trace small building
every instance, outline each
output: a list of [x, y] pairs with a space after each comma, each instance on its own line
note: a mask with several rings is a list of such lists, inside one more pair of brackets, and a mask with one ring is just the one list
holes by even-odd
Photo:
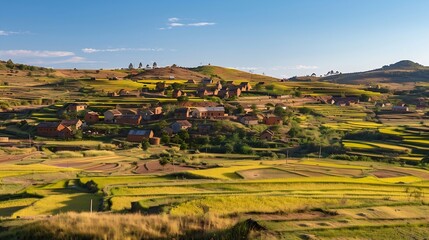
[[257, 125], [259, 122], [259, 120], [257, 116], [250, 115], [246, 115], [242, 117], [241, 116], [240, 121], [241, 123], [248, 126], [253, 125]]
[[171, 128], [173, 131], [173, 133], [177, 133], [181, 131], [182, 130], [187, 130], [187, 129], [192, 127], [192, 125], [189, 121], [185, 120], [178, 120], [171, 124]]
[[269, 114], [265, 116], [263, 120], [263, 123], [267, 125], [281, 125], [283, 123], [282, 118], [279, 117], [272, 114]]
[[166, 89], [167, 85], [165, 82], [157, 82], [156, 85], [156, 90], [160, 91], [164, 91]]
[[36, 126], [37, 135], [45, 137], [55, 137], [59, 136], [59, 134], [65, 127], [65, 126], [58, 122], [41, 122]]
[[142, 119], [142, 116], [140, 115], [123, 115], [116, 118], [116, 123], [118, 124], [127, 125], [131, 125], [135, 126], [139, 125]]
[[217, 118], [224, 117], [225, 115], [225, 109], [222, 105], [221, 107], [206, 107], [207, 111], [207, 116], [210, 118]]
[[154, 114], [157, 115], [162, 114], [163, 111], [161, 106], [158, 106], [154, 107], [151, 109]]
[[191, 114], [193, 118], [207, 118], [208, 114], [208, 112], [207, 108], [203, 107], [196, 107], [192, 109]]
[[117, 97], [120, 95], [116, 92], [114, 91], [112, 92], [108, 92], [107, 95], [109, 97]]
[[252, 88], [249, 82], [241, 82], [239, 86], [241, 89], [241, 91], [250, 91]]
[[408, 106], [401, 104], [403, 105], [397, 105], [392, 107], [392, 111], [397, 112], [409, 112], [409, 107], [406, 107]]
[[201, 82], [203, 83], [201, 84], [213, 84], [213, 80], [209, 78], [203, 78]]
[[104, 113], [104, 121], [108, 123], [114, 123], [118, 117], [122, 116], [122, 112], [117, 109], [112, 109], [110, 110], [109, 110], [105, 112]]
[[91, 111], [85, 114], [84, 119], [87, 124], [91, 124], [99, 122], [100, 117], [99, 114], [99, 113]]
[[66, 111], [71, 112], [79, 112], [85, 110], [87, 108], [87, 104], [83, 103], [73, 103], [69, 104], [66, 108]]
[[73, 119], [75, 120], [62, 120], [61, 123], [65, 128], [69, 127], [73, 132], [80, 129], [83, 123], [82, 121], [78, 119]]
[[176, 119], [186, 119], [190, 117], [190, 108], [179, 108], [174, 111], [174, 115]]
[[186, 96], [186, 93], [181, 90], [173, 90], [172, 95], [173, 98], [177, 98], [182, 96]]
[[264, 130], [260, 135], [260, 139], [263, 140], [271, 141], [272, 140], [274, 136], [274, 132], [268, 129]]
[[196, 84], [196, 81], [192, 79], [190, 79], [185, 83], [190, 84]]
[[125, 89], [120, 89], [118, 93], [120, 97], [121, 96], [127, 96], [129, 93], [129, 91]]
[[139, 110], [138, 113], [142, 118], [143, 120], [148, 121], [152, 120], [153, 116], [155, 115], [153, 111], [149, 109], [141, 109], [143, 110]]
[[132, 142], [141, 142], [146, 139], [148, 140], [154, 136], [154, 134], [152, 130], [142, 130], [136, 129], [138, 130], [130, 130], [128, 133], [127, 137], [127, 141]]

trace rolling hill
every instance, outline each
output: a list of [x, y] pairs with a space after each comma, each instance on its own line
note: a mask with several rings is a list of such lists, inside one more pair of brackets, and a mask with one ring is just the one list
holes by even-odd
[[406, 83], [423, 82], [429, 82], [429, 68], [414, 62], [408, 60], [404, 60], [393, 64], [384, 66], [381, 68], [364, 72], [348, 73], [336, 75], [328, 76], [321, 79], [322, 81], [326, 81], [345, 84], [368, 84], [391, 83], [402, 84]]
[[231, 68], [227, 68], [218, 66], [204, 65], [206, 66], [201, 66], [194, 68], [188, 68], [191, 70], [211, 77], [215, 79], [228, 80], [248, 80], [254, 82], [267, 82], [278, 81], [279, 79], [272, 77], [263, 75], [255, 74], [250, 73]]

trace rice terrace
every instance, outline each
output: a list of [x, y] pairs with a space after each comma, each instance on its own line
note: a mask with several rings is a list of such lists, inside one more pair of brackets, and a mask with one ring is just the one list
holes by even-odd
[[372, 239], [429, 239], [429, 61], [427, 49], [421, 46], [429, 40], [426, 29], [429, 24], [426, 11], [429, 4], [422, 1], [314, 1], [209, 1], [198, 3], [188, 0], [181, 2], [100, 1], [46, 2], [35, 4], [27, 0], [19, 0], [2, 4], [8, 9], [0, 17], [0, 240], [82, 240], [198, 239], [217, 240], [253, 239], [341, 240]]

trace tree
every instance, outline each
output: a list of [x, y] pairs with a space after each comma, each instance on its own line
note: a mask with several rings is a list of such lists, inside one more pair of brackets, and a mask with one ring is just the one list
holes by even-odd
[[146, 139], [144, 139], [141, 144], [142, 144], [142, 149], [145, 151], [147, 151], [150, 145], [149, 141]]
[[163, 168], [164, 170], [165, 165], [169, 163], [169, 159], [166, 157], [164, 157], [160, 159], [159, 162], [159, 163]]
[[132, 63], [130, 63], [128, 68], [131, 69], [133, 69], [134, 68]]
[[9, 59], [6, 63], [6, 67], [10, 69], [12, 69], [16, 66], [15, 65], [11, 59]]
[[143, 66], [142, 62], [140, 62], [138, 66], [138, 67], [140, 70]]

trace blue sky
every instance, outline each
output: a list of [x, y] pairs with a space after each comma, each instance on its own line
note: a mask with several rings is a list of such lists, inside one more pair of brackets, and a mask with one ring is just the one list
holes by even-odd
[[214, 1], [188, 0], [121, 1], [103, 0], [45, 1], [15, 0], [2, 3], [0, 18], [0, 59], [59, 68], [110, 68], [127, 67], [130, 62], [147, 64], [156, 61], [160, 66], [173, 64], [190, 67], [208, 63], [281, 77], [315, 73], [322, 74], [332, 70], [347, 72], [367, 70], [406, 59], [429, 65], [429, 1], [421, 0], [267, 0], [218, 0]]

